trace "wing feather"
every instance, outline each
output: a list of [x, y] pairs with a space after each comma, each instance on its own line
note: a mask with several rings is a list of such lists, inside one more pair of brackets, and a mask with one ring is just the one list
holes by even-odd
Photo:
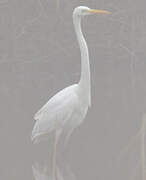
[[68, 87], [64, 89], [59, 92], [54, 96], [40, 109], [34, 116], [34, 118], [36, 121], [40, 119], [44, 113], [47, 113], [45, 112], [49, 113], [48, 111], [54, 110], [56, 106], [56, 109], [58, 105], [62, 103], [62, 99], [63, 100], [69, 96], [73, 94], [71, 93], [75, 93], [75, 90], [77, 86], [77, 84], [75, 84], [73, 85]]
[[75, 85], [67, 88], [66, 88], [58, 93], [53, 97], [38, 111], [34, 117], [36, 121], [35, 125], [32, 132], [32, 139], [33, 141], [39, 137], [45, 135], [58, 128], [59, 128], [64, 125], [67, 120], [71, 117], [75, 103], [76, 103]]

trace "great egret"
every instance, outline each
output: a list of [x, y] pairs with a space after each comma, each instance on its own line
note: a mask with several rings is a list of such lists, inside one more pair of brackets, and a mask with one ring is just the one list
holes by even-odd
[[74, 9], [73, 16], [73, 21], [81, 53], [81, 76], [79, 82], [64, 89], [51, 98], [35, 115], [34, 118], [36, 121], [32, 133], [32, 141], [35, 143], [40, 141], [44, 137], [48, 136], [52, 132], [56, 133], [55, 134], [54, 152], [53, 159], [53, 175], [55, 178], [55, 173], [56, 151], [56, 146], [59, 138], [62, 132], [66, 132], [66, 139], [67, 141], [74, 129], [80, 125], [83, 121], [87, 113], [88, 107], [91, 106], [91, 102], [90, 81], [90, 68], [89, 61], [88, 48], [81, 29], [81, 18], [87, 15], [95, 14], [96, 13], [109, 14], [109, 12], [104, 10], [99, 10], [91, 9], [87, 7], [83, 6], [79, 6]]

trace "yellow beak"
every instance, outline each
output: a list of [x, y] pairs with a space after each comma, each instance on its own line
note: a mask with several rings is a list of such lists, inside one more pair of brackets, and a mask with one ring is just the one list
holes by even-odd
[[111, 12], [104, 10], [102, 10], [90, 9], [89, 12], [94, 14], [98, 13], [103, 14], [111, 14]]

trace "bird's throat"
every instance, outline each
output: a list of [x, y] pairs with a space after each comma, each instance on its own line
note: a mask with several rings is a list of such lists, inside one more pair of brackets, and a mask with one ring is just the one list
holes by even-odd
[[84, 100], [86, 100], [89, 106], [91, 105], [91, 95], [90, 88], [91, 90], [90, 83], [90, 67], [89, 58], [88, 47], [82, 32], [81, 27], [81, 17], [75, 16], [74, 15], [73, 20], [75, 28], [75, 33], [76, 31], [77, 38], [79, 45], [81, 53], [81, 75], [80, 80], [78, 86], [79, 84], [79, 93], [80, 91], [82, 98], [83, 96]]

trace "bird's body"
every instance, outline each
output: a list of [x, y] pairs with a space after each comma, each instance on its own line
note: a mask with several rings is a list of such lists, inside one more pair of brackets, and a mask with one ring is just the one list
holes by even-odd
[[61, 134], [62, 130], [66, 131], [67, 135], [66, 141], [69, 137], [74, 128], [80, 125], [84, 118], [86, 114], [88, 109], [88, 105], [83, 98], [79, 98], [79, 92], [78, 84], [74, 84], [66, 88], [59, 92], [48, 101], [35, 115], [34, 118], [36, 121], [32, 134], [32, 139], [35, 143], [36, 142], [42, 139], [43, 139], [43, 135], [45, 138], [50, 133], [56, 131], [60, 132], [59, 135]]

